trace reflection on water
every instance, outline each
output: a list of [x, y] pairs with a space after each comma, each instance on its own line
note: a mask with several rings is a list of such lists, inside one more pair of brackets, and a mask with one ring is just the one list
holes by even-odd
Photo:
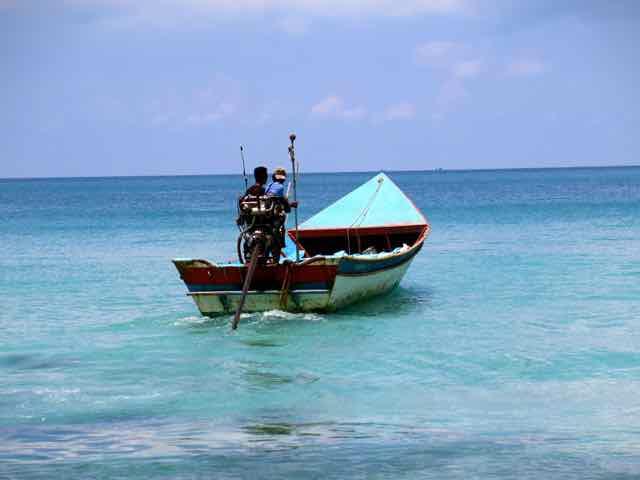
[[[640, 473], [640, 456], [636, 453], [610, 458], [585, 454], [570, 448], [576, 439], [570, 436], [556, 437], [534, 433], [526, 434], [478, 435], [411, 425], [384, 424], [373, 421], [358, 423], [313, 422], [305, 423], [275, 421], [271, 417], [235, 428], [228, 424], [193, 422], [189, 424], [143, 423], [102, 424], [89, 427], [32, 427], [20, 432], [1, 429], [0, 474], [22, 478], [37, 477], [45, 472], [52, 475], [94, 475], [102, 473], [118, 476], [134, 471], [164, 478], [190, 478], [194, 473], [232, 479], [240, 473], [257, 479], [278, 476], [306, 478], [317, 475], [327, 478], [397, 476], [428, 478], [457, 477], [472, 468], [479, 477], [502, 476], [533, 479], [550, 475], [566, 478], [632, 478]], [[496, 461], [491, 463], [484, 460], [489, 452]], [[152, 465], [164, 465], [157, 471]]]
[[243, 431], [255, 435], [265, 435], [269, 436], [278, 435], [290, 435], [296, 431], [295, 425], [283, 423], [271, 423], [269, 424], [262, 424], [250, 425], [243, 427]]
[[246, 339], [242, 340], [243, 344], [254, 347], [278, 347], [286, 345], [276, 341], [272, 339], [262, 338], [255, 338], [253, 339]]
[[387, 294], [351, 305], [337, 312], [338, 315], [351, 316], [382, 316], [392, 314], [396, 314], [399, 316], [410, 315], [418, 313], [422, 315], [431, 308], [431, 302], [434, 294], [432, 290], [426, 286], [407, 288], [400, 286]]
[[11, 354], [0, 354], [0, 368], [15, 372], [23, 370], [42, 370], [62, 368], [67, 368], [77, 363], [77, 360], [57, 355], [45, 355], [38, 353], [13, 353]]
[[318, 381], [319, 377], [313, 375], [301, 373], [303, 374], [287, 375], [264, 370], [252, 369], [248, 369], [244, 372], [246, 380], [253, 386], [267, 388], [280, 385], [293, 384], [308, 384]]

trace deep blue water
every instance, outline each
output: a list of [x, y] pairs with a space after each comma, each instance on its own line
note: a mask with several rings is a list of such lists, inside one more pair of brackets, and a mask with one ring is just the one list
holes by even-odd
[[[0, 180], [0, 477], [31, 478], [270, 478], [631, 478], [640, 476], [640, 168], [389, 173], [431, 220], [433, 232], [397, 292], [334, 314], [291, 314], [275, 312], [245, 316], [237, 333], [229, 332], [229, 318], [206, 320], [199, 316], [170, 261], [173, 256], [231, 260], [235, 244], [235, 199], [242, 182], [238, 177], [196, 177]], [[371, 177], [370, 173], [302, 176], [299, 186], [303, 219]]]

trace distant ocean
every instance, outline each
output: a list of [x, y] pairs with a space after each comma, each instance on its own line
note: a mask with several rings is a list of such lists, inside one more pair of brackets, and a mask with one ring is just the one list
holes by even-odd
[[[640, 478], [640, 168], [501, 170], [497, 171], [387, 172], [429, 217], [433, 232], [397, 292], [334, 314], [290, 314], [277, 311], [245, 316], [237, 333], [230, 334], [229, 318], [201, 319], [171, 263], [173, 256], [232, 260], [236, 241], [235, 200], [243, 185], [239, 176], [0, 180], [0, 477], [17, 478], [450, 478]], [[300, 213], [303, 219], [370, 178], [374, 173], [304, 174], [299, 181]]]

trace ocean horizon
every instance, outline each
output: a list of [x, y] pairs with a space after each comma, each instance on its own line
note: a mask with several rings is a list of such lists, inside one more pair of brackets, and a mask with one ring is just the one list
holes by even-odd
[[[614, 165], [579, 166], [522, 167], [482, 168], [447, 168], [413, 169], [393, 170], [385, 169], [342, 171], [302, 171], [299, 175], [340, 175], [363, 174], [369, 173], [374, 174], [381, 171], [389, 173], [425, 173], [470, 172], [514, 171], [545, 170], [583, 170], [640, 168], [640, 164], [634, 165]], [[40, 180], [73, 179], [145, 178], [197, 177], [210, 176], [214, 176], [233, 177], [238, 176], [242, 178], [242, 172], [234, 173], [205, 173], [183, 174], [159, 174], [125, 175], [65, 176], [30, 176], [0, 177], [0, 180]], [[247, 169], [247, 179], [252, 180], [253, 176], [252, 172], [253, 166]]]

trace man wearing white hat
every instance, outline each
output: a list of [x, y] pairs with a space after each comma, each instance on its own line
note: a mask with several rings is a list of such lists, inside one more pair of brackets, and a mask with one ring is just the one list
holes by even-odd
[[[284, 209], [285, 213], [289, 213], [292, 207], [297, 208], [299, 202], [295, 201], [289, 202], [285, 193], [284, 184], [286, 177], [286, 169], [279, 167], [274, 169], [272, 177], [273, 181], [269, 185], [265, 191], [265, 195], [275, 197], [279, 199]], [[279, 234], [278, 243], [280, 248], [274, 248], [272, 252], [273, 258], [275, 263], [278, 263], [282, 249], [285, 245], [285, 228], [284, 223], [278, 227]]]
[[269, 196], [277, 197], [281, 199], [286, 213], [290, 212], [292, 207], [297, 208], [299, 202], [289, 202], [285, 194], [284, 183], [286, 181], [287, 175], [286, 170], [282, 167], [278, 167], [274, 169], [272, 177], [273, 180], [266, 189], [265, 194]]

